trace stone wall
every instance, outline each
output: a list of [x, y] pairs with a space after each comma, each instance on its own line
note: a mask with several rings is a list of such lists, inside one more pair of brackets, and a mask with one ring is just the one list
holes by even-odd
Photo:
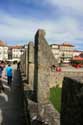
[[[28, 83], [27, 85], [30, 87], [26, 87], [25, 92], [25, 96], [28, 101], [28, 105], [30, 112], [32, 122], [35, 116], [40, 120], [41, 120], [42, 124], [42, 125], [47, 122], [48, 125], [59, 125], [60, 121], [60, 117], [58, 112], [57, 112], [49, 101], [50, 90], [51, 78], [52, 75], [50, 74], [51, 70], [51, 66], [53, 65], [57, 65], [57, 61], [55, 59], [47, 42], [45, 38], [45, 32], [42, 30], [38, 30], [35, 36], [35, 41], [34, 45], [31, 41], [28, 45], [28, 50], [27, 59], [26, 61], [26, 53], [24, 54], [25, 58], [23, 57], [22, 58], [21, 63], [23, 68], [25, 68], [22, 70], [27, 70], [26, 74]], [[52, 84], [54, 83], [53, 81]]]
[[46, 125], [60, 125], [60, 115], [56, 109], [55, 109], [51, 103], [49, 103], [45, 105], [41, 105], [40, 103], [39, 107], [40, 105], [40, 112], [41, 114], [40, 115], [42, 119], [42, 121], [45, 121], [43, 122], [48, 124]]
[[28, 63], [27, 61], [28, 65], [27, 63], [28, 67], [28, 74], [27, 75], [28, 79], [28, 83], [31, 90], [33, 90], [34, 76], [34, 43], [33, 42], [29, 42], [28, 47]]
[[25, 50], [23, 54], [21, 57], [21, 71], [25, 73], [23, 74], [26, 74], [26, 60], [25, 62], [26, 58], [26, 55]]
[[[38, 30], [35, 36], [35, 43], [31, 42], [27, 45], [27, 49], [21, 59], [22, 70], [23, 70], [27, 78], [27, 86], [25, 94], [28, 101], [28, 105], [31, 115], [32, 121], [35, 116], [40, 117], [41, 117], [41, 121], [47, 122], [48, 124], [49, 125], [59, 125], [60, 123], [60, 116], [58, 112], [57, 112], [49, 101], [50, 88], [58, 86], [61, 87], [62, 87], [63, 84], [62, 98], [61, 117], [61, 125], [64, 125], [70, 123], [69, 125], [79, 125], [78, 122], [82, 122], [82, 120], [80, 118], [81, 117], [83, 113], [79, 113], [80, 110], [82, 110], [82, 101], [80, 101], [80, 97], [82, 100], [82, 96], [79, 95], [81, 95], [82, 85], [80, 81], [73, 80], [69, 78], [67, 78], [67, 76], [80, 78], [80, 76], [83, 76], [83, 74], [81, 71], [80, 73], [76, 72], [57, 72], [54, 70], [52, 70], [52, 66], [55, 65], [53, 66], [57, 65], [57, 61], [55, 59], [47, 42], [45, 38], [45, 32], [42, 30]], [[74, 120], [77, 120], [77, 122], [72, 121], [73, 114], [74, 116]], [[70, 119], [68, 122], [68, 117], [70, 117]], [[75, 114], [76, 112], [77, 114], [76, 116]], [[65, 76], [65, 80], [64, 78]], [[80, 106], [81, 104], [81, 108]], [[72, 108], [72, 112], [71, 110]], [[79, 116], [79, 120], [78, 119]]]
[[51, 79], [50, 84], [50, 88], [58, 86], [58, 87], [62, 87], [62, 85], [64, 77], [75, 77], [79, 78], [83, 76], [83, 72], [79, 72], [69, 71], [61, 72], [51, 71], [50, 69], [50, 75]]
[[[57, 117], [58, 111], [57, 114], [53, 107], [52, 104], [50, 104], [49, 99], [50, 91], [50, 90], [51, 74], [50, 76], [51, 66], [53, 65], [57, 65], [57, 61], [55, 59], [47, 42], [45, 38], [45, 32], [42, 30], [38, 30], [35, 36], [35, 44], [34, 48], [35, 46], [34, 57], [34, 90], [36, 93], [36, 97], [38, 104], [38, 113], [42, 120], [48, 123], [48, 125], [59, 125], [60, 121], [59, 118], [60, 120], [59, 114]], [[51, 113], [49, 113], [47, 109], [48, 105], [49, 104], [51, 105], [48, 107], [50, 108], [48, 108]], [[50, 114], [53, 113], [53, 116]], [[52, 112], [54, 111], [55, 113]], [[56, 117], [55, 119], [53, 118]]]
[[38, 55], [38, 63], [44, 65], [48, 64], [46, 65], [50, 66], [49, 65], [51, 66], [52, 65], [57, 65], [57, 60], [55, 60], [55, 58], [52, 52], [51, 53], [51, 49], [48, 44], [45, 38], [45, 31], [40, 29], [40, 30], [37, 31], [35, 37], [35, 48], [36, 52], [35, 50], [36, 54], [35, 52], [36, 56]]
[[35, 44], [34, 48], [35, 46], [34, 57], [34, 89], [36, 93], [37, 101], [42, 104], [47, 103], [48, 103], [49, 93], [50, 93], [49, 89], [50, 79], [50, 72], [49, 67], [53, 65], [57, 65], [57, 62], [54, 57], [48, 44], [45, 38], [45, 32], [42, 30], [38, 30], [35, 36]]
[[76, 78], [78, 77], [74, 78], [65, 77], [63, 82], [62, 93], [62, 99], [61, 103], [62, 101], [61, 108], [61, 125], [82, 125], [83, 123], [83, 78], [81, 77], [78, 78], [80, 79]]

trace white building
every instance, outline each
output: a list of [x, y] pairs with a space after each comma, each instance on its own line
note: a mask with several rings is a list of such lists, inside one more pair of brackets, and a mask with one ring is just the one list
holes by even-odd
[[8, 46], [5, 44], [6, 43], [0, 40], [0, 60], [7, 61], [8, 59]]
[[23, 46], [15, 45], [17, 46], [13, 46], [9, 47], [9, 60], [16, 61], [20, 61], [20, 58], [24, 51], [24, 46]]
[[70, 62], [70, 61], [72, 57], [73, 57], [75, 52], [74, 51], [74, 46], [66, 42], [62, 43], [64, 44], [51, 44], [50, 46], [53, 53], [55, 57], [58, 61], [59, 64], [62, 60], [65, 64], [66, 63]]
[[60, 58], [61, 54], [60, 52], [59, 45], [57, 44], [51, 44], [50, 46], [53, 54], [54, 56], [58, 61], [58, 64], [60, 62]]
[[66, 42], [63, 42], [65, 43], [58, 45], [60, 46], [59, 50], [60, 48], [61, 55], [61, 59], [62, 59], [64, 63], [69, 63], [71, 59], [73, 56], [74, 46]]

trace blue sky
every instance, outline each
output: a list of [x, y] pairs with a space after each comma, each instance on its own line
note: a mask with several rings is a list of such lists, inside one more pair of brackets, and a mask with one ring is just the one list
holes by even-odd
[[83, 1], [81, 0], [41, 0], [0, 0], [0, 39], [3, 40], [9, 44], [24, 44], [30, 41], [32, 41], [34, 40], [34, 36], [38, 28], [39, 29], [44, 29], [46, 32], [46, 38], [49, 44], [68, 42], [76, 46], [76, 50], [77, 49], [83, 50]]

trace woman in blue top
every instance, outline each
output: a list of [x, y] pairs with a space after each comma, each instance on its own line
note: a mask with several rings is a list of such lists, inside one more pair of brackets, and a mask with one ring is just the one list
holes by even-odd
[[8, 82], [8, 86], [9, 84], [11, 87], [12, 80], [12, 68], [10, 64], [9, 63], [7, 68], [6, 69], [6, 73]]

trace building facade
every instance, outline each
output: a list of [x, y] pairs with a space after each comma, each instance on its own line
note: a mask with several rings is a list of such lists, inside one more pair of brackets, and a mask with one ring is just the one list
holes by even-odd
[[0, 60], [7, 61], [8, 59], [8, 47], [5, 42], [4, 42], [0, 40]]
[[50, 46], [53, 54], [56, 60], [57, 58], [59, 64], [60, 61], [61, 53], [60, 52], [59, 45], [57, 44], [51, 44]]
[[58, 63], [62, 62], [67, 63], [69, 63], [71, 59], [75, 56], [79, 56], [81, 52], [82, 51], [75, 50], [74, 48], [75, 46], [70, 44], [66, 42], [62, 43], [64, 44], [51, 44], [50, 46], [54, 56], [58, 61]]
[[61, 57], [60, 57], [63, 62], [65, 63], [69, 63], [71, 59], [73, 56], [74, 46], [70, 44], [65, 42], [66, 43], [64, 43], [60, 45], [59, 44], [59, 48], [61, 55]]
[[10, 46], [9, 49], [8, 57], [10, 58], [7, 58], [11, 61], [20, 61], [20, 58], [24, 51], [24, 46], [21, 46], [18, 45], [14, 46]]

